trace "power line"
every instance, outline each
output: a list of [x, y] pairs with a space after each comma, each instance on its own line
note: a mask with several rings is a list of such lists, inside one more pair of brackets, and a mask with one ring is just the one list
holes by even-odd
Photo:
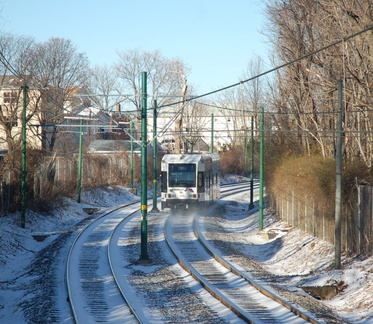
[[12, 65], [6, 58], [2, 52], [0, 50], [0, 60], [6, 68], [10, 70], [12, 74], [14, 74], [16, 76], [20, 77], [21, 75], [16, 71]]
[[[214, 94], [238, 86], [266, 75], [293, 64], [318, 53], [335, 46], [347, 41], [353, 38], [370, 30], [373, 30], [373, 25], [372, 25], [365, 28], [358, 32], [345, 37], [335, 42], [314, 51], [308, 53], [300, 57], [271, 69], [257, 75], [228, 86], [200, 95], [195, 96], [189, 99], [185, 99], [184, 101], [190, 101], [194, 100]], [[181, 102], [179, 101], [161, 106], [158, 108], [162, 108], [178, 104]]]
[[[278, 115], [321, 115], [336, 114], [339, 112], [337, 111], [325, 111], [303, 112], [291, 112], [293, 111], [288, 112], [268, 111], [270, 112], [265, 112], [265, 114]], [[216, 108], [220, 110], [224, 110], [238, 112], [254, 114], [259, 114], [260, 112], [259, 111], [243, 109], [238, 109], [221, 106], [199, 102], [195, 102], [201, 105], [207, 106], [212, 108]], [[343, 112], [346, 113], [356, 113], [373, 112], [373, 109], [367, 109], [361, 110], [363, 109], [359, 110], [347, 110]], [[209, 117], [207, 116], [198, 116], [201, 117]]]
[[[160, 106], [156, 109], [159, 109], [183, 103], [185, 104], [191, 101], [217, 93], [243, 84], [261, 77], [295, 63], [313, 55], [347, 41], [361, 34], [373, 29], [373, 26], [369, 26], [358, 32], [345, 37], [342, 39], [316, 50], [306, 54], [298, 58], [252, 77], [245, 80], [240, 81], [236, 83], [201, 95], [185, 97], [182, 101], [180, 101]], [[335, 114], [338, 112], [291, 112], [293, 113], [285, 112], [267, 112], [274, 115], [277, 114], [296, 115]], [[21, 77], [21, 76], [6, 58], [2, 52], [0, 52], [0, 60], [15, 76]], [[232, 110], [236, 112], [240, 111], [246, 113], [258, 113], [257, 111], [239, 110], [233, 108], [213, 106], [211, 105], [199, 102], [199, 104], [226, 110]], [[171, 121], [175, 120], [179, 114], [183, 111], [184, 106], [183, 104], [182, 108], [175, 113]], [[56, 102], [54, 98], [46, 91], [47, 96], [60, 107], [60, 103]], [[165, 133], [169, 129], [171, 122], [164, 127], [161, 133]], [[358, 110], [356, 111], [345, 111], [345, 113], [356, 112], [362, 112], [373, 111], [373, 110]], [[324, 131], [315, 131], [315, 133], [320, 133]], [[37, 88], [40, 90], [45, 89], [42, 87]], [[370, 132], [366, 131], [362, 133], [372, 133]], [[302, 131], [294, 130], [298, 133]], [[137, 114], [140, 111], [136, 110]], [[304, 131], [309, 133], [311, 131]], [[324, 132], [330, 132], [329, 130]]]
[[[339, 132], [336, 130], [306, 130], [308, 129], [300, 130], [280, 130], [268, 129], [264, 129], [263, 132], [266, 133], [284, 134], [285, 133], [308, 134], [325, 134], [329, 133], [333, 134], [337, 134]], [[165, 134], [169, 135], [176, 134], [180, 134], [185, 136], [190, 135], [197, 134], [193, 136], [197, 136], [203, 133], [211, 133], [211, 130], [188, 131], [169, 131]], [[246, 131], [242, 129], [232, 129], [230, 130], [222, 129], [220, 130], [214, 130], [214, 133], [243, 133]], [[346, 135], [349, 134], [373, 134], [373, 131], [355, 131], [353, 130], [349, 131], [347, 130], [342, 133]], [[258, 133], [261, 131], [258, 129], [253, 129], [254, 133]], [[251, 132], [251, 129], [246, 130]]]

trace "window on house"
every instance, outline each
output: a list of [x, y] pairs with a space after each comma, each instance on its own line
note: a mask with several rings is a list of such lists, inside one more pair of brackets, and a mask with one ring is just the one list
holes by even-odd
[[17, 92], [13, 91], [11, 92], [4, 92], [3, 97], [3, 101], [4, 105], [6, 103], [12, 103], [17, 101]]

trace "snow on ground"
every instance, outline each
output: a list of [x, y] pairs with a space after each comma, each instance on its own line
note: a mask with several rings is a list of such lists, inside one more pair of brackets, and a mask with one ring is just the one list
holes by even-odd
[[[233, 237], [240, 242], [244, 242], [245, 254], [260, 262], [267, 270], [276, 275], [290, 277], [293, 282], [290, 289], [303, 293], [299, 286], [337, 286], [338, 293], [336, 297], [323, 301], [326, 305], [335, 310], [339, 314], [353, 323], [373, 323], [373, 257], [355, 256], [342, 255], [342, 269], [334, 270], [334, 245], [321, 240], [290, 226], [284, 222], [276, 220], [275, 216], [267, 213], [264, 217], [264, 231], [258, 231], [258, 215], [255, 219], [245, 217], [248, 203], [242, 203], [242, 195], [236, 203], [230, 198], [231, 203], [225, 206], [228, 215], [223, 228], [229, 228], [234, 233]], [[249, 202], [249, 193], [243, 200]]]
[[[265, 227], [264, 232], [274, 233], [275, 237], [269, 239], [263, 238], [262, 233], [257, 230], [254, 224], [249, 224], [242, 216], [247, 204], [239, 203], [227, 206], [228, 214], [227, 224], [232, 231], [236, 231], [238, 239], [243, 240], [249, 254], [269, 270], [277, 275], [291, 276], [293, 290], [300, 285], [307, 286], [317, 286], [337, 284], [340, 292], [335, 298], [323, 302], [353, 323], [373, 323], [373, 258], [343, 256], [342, 270], [333, 270], [334, 252], [334, 247], [330, 244], [317, 239], [289, 226], [285, 223], [277, 221], [273, 215], [265, 215]], [[36, 254], [54, 241], [59, 234], [70, 229], [76, 224], [90, 216], [83, 211], [83, 207], [94, 207], [107, 208], [128, 202], [138, 198], [121, 187], [108, 187], [104, 190], [93, 190], [83, 194], [81, 200], [85, 203], [79, 204], [72, 200], [66, 199], [63, 206], [46, 215], [27, 212], [27, 221], [25, 230], [20, 227], [20, 213], [0, 216], [0, 323], [28, 323], [22, 306], [27, 300], [33, 297], [28, 288], [33, 282], [34, 278], [28, 275], [30, 266]], [[52, 234], [42, 242], [37, 242], [32, 235], [39, 232]], [[232, 181], [228, 179], [224, 179], [225, 184]]]
[[[92, 190], [82, 194], [82, 203], [78, 204], [75, 200], [65, 199], [61, 205], [48, 214], [39, 214], [26, 211], [26, 229], [20, 228], [21, 220], [20, 213], [0, 215], [0, 323], [27, 323], [27, 316], [22, 306], [31, 304], [38, 298], [37, 294], [45, 294], [45, 292], [39, 292], [32, 286], [39, 283], [40, 278], [35, 278], [34, 263], [39, 253], [64, 233], [74, 230], [73, 226], [91, 217], [82, 208], [106, 208], [122, 204], [139, 199], [122, 187], [108, 187], [103, 190]], [[52, 298], [58, 299], [58, 303], [66, 309], [66, 295], [62, 286], [60, 295]], [[45, 234], [49, 236], [43, 241], [39, 242], [34, 239], [33, 235]], [[68, 246], [64, 246], [63, 242], [70, 242], [62, 239], [62, 255], [66, 256], [68, 252]], [[61, 278], [63, 286], [64, 268], [55, 270], [61, 272], [57, 275]], [[47, 269], [43, 270], [43, 264], [40, 271], [47, 272]], [[54, 322], [46, 318], [44, 322]]]

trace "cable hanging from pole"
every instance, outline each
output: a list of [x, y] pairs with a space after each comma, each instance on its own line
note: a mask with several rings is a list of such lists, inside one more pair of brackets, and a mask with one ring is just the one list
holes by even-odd
[[[271, 73], [288, 66], [293, 64], [302, 60], [318, 53], [347, 41], [370, 30], [373, 30], [373, 24], [353, 34], [347, 36], [337, 41], [325, 46], [321, 48], [308, 53], [289, 62], [287, 62], [264, 72], [249, 78], [227, 86], [219, 89], [195, 96], [189, 99], [185, 99], [185, 101], [190, 101], [198, 99], [204, 97], [209, 96], [216, 93], [221, 92], [248, 82], [264, 76]], [[178, 104], [180, 104], [180, 101], [160, 106], [158, 108], [163, 108]]]

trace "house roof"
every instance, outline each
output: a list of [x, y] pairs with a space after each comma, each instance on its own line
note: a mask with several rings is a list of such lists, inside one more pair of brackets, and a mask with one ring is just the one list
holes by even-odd
[[[113, 153], [117, 153], [125, 151], [130, 151], [131, 149], [131, 141], [125, 140], [94, 140], [89, 144], [88, 151], [90, 153], [97, 153], [104, 154]], [[140, 144], [135, 142], [133, 143], [134, 147], [134, 152], [139, 153], [140, 153], [141, 149]]]
[[79, 111], [78, 115], [84, 117], [89, 117], [98, 115], [98, 114], [100, 111], [100, 109], [95, 107], [81, 107], [83, 108]]
[[[131, 152], [131, 140], [93, 140], [88, 147], [88, 153], [106, 154], [115, 153], [119, 153], [124, 151]], [[133, 147], [134, 153], [139, 154], [141, 153], [141, 144], [137, 141], [133, 141]], [[147, 154], [153, 154], [152, 142], [147, 145]], [[159, 152], [164, 152], [164, 148], [157, 142], [157, 148]]]
[[12, 89], [10, 90], [19, 89], [23, 84], [24, 86], [25, 82], [30, 86], [31, 85], [35, 85], [35, 80], [32, 80], [30, 76], [28, 75], [27, 75], [20, 77], [12, 75], [1, 75], [0, 78], [0, 88], [5, 89]]

